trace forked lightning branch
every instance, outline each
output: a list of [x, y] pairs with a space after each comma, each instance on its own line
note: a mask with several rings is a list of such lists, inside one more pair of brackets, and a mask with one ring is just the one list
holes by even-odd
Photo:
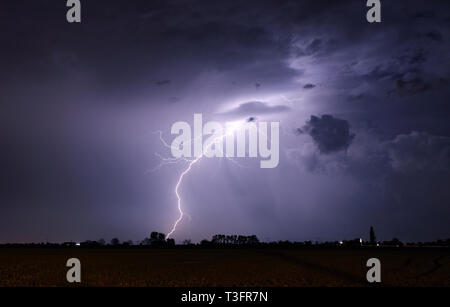
[[202, 114], [194, 114], [194, 123], [193, 130], [189, 123], [180, 121], [173, 124], [171, 128], [171, 134], [176, 135], [170, 146], [165, 142], [160, 135], [162, 143], [171, 150], [172, 158], [162, 158], [162, 165], [184, 161], [189, 164], [179, 176], [174, 191], [177, 198], [177, 207], [179, 215], [167, 236], [168, 239], [176, 230], [177, 226], [184, 217], [182, 198], [180, 192], [180, 188], [186, 176], [199, 161], [204, 158], [260, 158], [260, 168], [275, 168], [279, 162], [279, 122], [266, 122], [256, 121], [252, 119], [222, 123], [214, 121], [210, 121], [203, 124]]

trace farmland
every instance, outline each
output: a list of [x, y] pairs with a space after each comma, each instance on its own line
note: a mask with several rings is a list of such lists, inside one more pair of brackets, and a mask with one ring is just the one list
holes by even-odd
[[450, 254], [447, 249], [429, 249], [411, 248], [389, 249], [280, 249], [276, 248], [220, 249], [180, 248], [166, 249], [132, 248], [0, 248], [0, 286], [74, 286], [66, 281], [66, 261], [70, 258], [78, 258], [81, 262], [82, 282], [76, 286], [250, 286], [367, 286], [366, 275], [367, 270], [366, 263], [367, 259], [374, 257], [381, 260], [382, 286], [450, 286]]

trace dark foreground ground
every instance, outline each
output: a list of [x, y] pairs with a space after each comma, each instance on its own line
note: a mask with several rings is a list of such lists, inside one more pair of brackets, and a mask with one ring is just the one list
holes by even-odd
[[1, 248], [0, 253], [0, 286], [67, 286], [66, 273], [68, 269], [65, 265], [68, 258], [79, 258], [82, 266], [82, 285], [87, 286], [361, 286], [368, 285], [366, 278], [366, 260], [373, 257], [380, 259], [382, 266], [382, 284], [386, 286], [450, 286], [450, 254], [448, 249], [428, 249], [408, 248], [388, 250], [332, 250], [238, 249], [88, 249], [79, 248], [65, 249], [43, 249], [33, 248], [13, 249]]

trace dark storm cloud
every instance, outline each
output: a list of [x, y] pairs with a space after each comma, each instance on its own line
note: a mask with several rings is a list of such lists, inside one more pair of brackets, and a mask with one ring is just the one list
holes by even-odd
[[390, 95], [395, 93], [396, 94], [401, 97], [409, 95], [419, 94], [420, 93], [430, 90], [431, 86], [420, 78], [414, 78], [414, 79], [403, 81], [405, 80], [400, 79], [395, 81], [395, 89], [389, 92], [388, 94]]
[[450, 137], [446, 137], [434, 136], [424, 132], [413, 132], [406, 135], [399, 135], [393, 140], [385, 144], [393, 168], [398, 171], [410, 173], [419, 171], [442, 172], [450, 172]]
[[394, 56], [392, 56], [383, 62], [375, 65], [367, 76], [367, 77], [373, 80], [392, 79], [396, 79], [401, 78], [408, 74], [418, 74], [423, 73], [423, 64], [427, 61], [425, 53], [421, 50], [408, 51], [400, 52], [400, 53]]
[[[450, 173], [450, 137], [437, 136], [424, 132], [412, 132], [408, 134], [402, 134], [395, 136], [392, 140], [382, 141], [366, 134], [357, 136], [353, 142], [353, 146], [344, 154], [341, 152], [334, 152], [334, 155], [318, 155], [313, 151], [306, 154], [303, 158], [303, 162], [308, 170], [314, 172], [339, 172], [358, 177], [363, 180], [371, 180], [376, 181], [382, 178], [394, 177], [400, 174], [418, 175], [427, 173], [429, 176], [433, 176], [439, 177], [443, 174]], [[303, 133], [301, 129], [299, 135]]]
[[443, 38], [443, 36], [440, 31], [436, 30], [434, 30], [426, 33], [425, 36], [430, 39], [437, 42], [441, 42]]
[[171, 81], [169, 80], [158, 80], [160, 81], [156, 81], [155, 83], [160, 86], [162, 85], [166, 85], [170, 84]]
[[302, 87], [305, 89], [312, 89], [316, 87], [316, 85], [308, 83], [309, 84], [306, 84]]
[[241, 117], [257, 115], [274, 114], [286, 112], [290, 111], [289, 107], [281, 105], [274, 106], [270, 106], [266, 103], [259, 101], [253, 101], [249, 102], [243, 103], [237, 107], [227, 112], [221, 113], [222, 116], [229, 117]]
[[331, 115], [324, 115], [321, 117], [312, 116], [306, 124], [301, 130], [310, 135], [316, 144], [321, 153], [326, 154], [342, 150], [346, 150], [350, 145], [355, 135], [350, 132], [350, 124], [345, 120], [336, 118]]

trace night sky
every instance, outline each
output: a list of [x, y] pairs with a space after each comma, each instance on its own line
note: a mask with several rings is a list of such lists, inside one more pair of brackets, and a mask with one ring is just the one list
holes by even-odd
[[306, 1], [300, 0], [190, 1], [184, 0], [82, 1], [82, 24], [69, 24], [66, 20], [66, 0], [2, 1], [0, 13], [0, 242], [76, 241], [118, 238], [122, 240], [141, 240], [153, 231], [168, 233], [178, 215], [174, 186], [186, 163], [158, 166], [161, 161], [158, 155], [171, 157], [155, 132], [161, 130], [165, 139], [171, 142], [170, 128], [175, 121], [193, 122], [193, 113], [202, 113], [205, 120], [232, 120], [249, 117], [280, 122], [280, 163], [275, 169], [260, 169], [258, 159], [238, 159], [239, 165], [225, 159], [214, 158], [201, 160], [186, 178], [180, 190], [187, 214], [172, 237], [178, 242], [188, 238], [197, 241], [215, 234], [255, 234], [262, 240], [334, 240], [360, 238], [368, 239], [369, 227], [374, 226], [378, 239], [387, 240], [397, 237], [405, 241], [424, 241], [450, 237], [450, 1], [382, 1], [382, 23], [366, 22], [366, 1]]

